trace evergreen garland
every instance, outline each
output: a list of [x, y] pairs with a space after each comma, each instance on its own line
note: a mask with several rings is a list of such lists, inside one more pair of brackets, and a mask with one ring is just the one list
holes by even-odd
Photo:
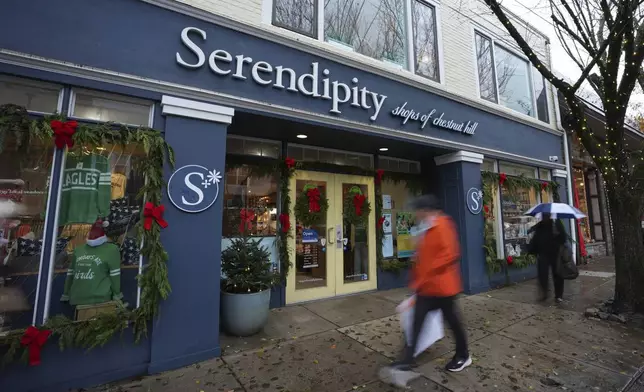
[[[152, 225], [152, 230], [143, 230], [144, 219], [140, 219], [136, 227], [138, 239], [144, 243], [141, 253], [147, 261], [143, 274], [138, 277], [141, 294], [140, 307], [133, 310], [120, 308], [113, 313], [103, 313], [90, 320], [74, 321], [62, 315], [57, 315], [50, 318], [39, 328], [50, 330], [57, 339], [61, 350], [71, 347], [90, 349], [104, 345], [131, 325], [137, 342], [147, 334], [148, 323], [156, 316], [159, 302], [167, 298], [171, 290], [168, 279], [167, 262], [168, 256], [160, 241], [160, 226]], [[163, 175], [164, 162], [174, 166], [174, 154], [172, 149], [165, 141], [160, 131], [144, 127], [133, 128], [118, 124], [109, 123], [91, 124], [79, 123], [73, 136], [74, 145], [71, 152], [80, 152], [84, 148], [92, 148], [101, 147], [107, 144], [125, 146], [132, 143], [143, 146], [146, 157], [137, 165], [137, 169], [147, 180], [137, 196], [145, 202], [160, 206], [162, 199], [162, 191], [165, 185]], [[65, 117], [57, 114], [37, 119], [31, 118], [25, 108], [12, 104], [0, 105], [0, 141], [9, 133], [13, 133], [20, 148], [28, 146], [34, 138], [45, 140], [53, 140], [53, 131], [50, 124], [53, 120], [66, 121]], [[20, 341], [26, 329], [18, 329], [0, 337], [0, 348], [7, 348], [2, 360], [3, 365], [13, 362], [20, 353], [20, 358], [27, 359], [28, 348], [22, 346]]]

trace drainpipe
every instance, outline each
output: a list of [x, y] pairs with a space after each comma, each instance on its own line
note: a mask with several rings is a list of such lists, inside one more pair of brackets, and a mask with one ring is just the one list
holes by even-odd
[[[568, 204], [572, 204], [573, 198], [573, 190], [571, 163], [567, 133], [563, 126], [561, 116], [559, 105], [559, 95], [557, 91], [555, 94], [555, 108], [556, 124], [558, 129], [563, 132], [564, 156], [564, 161], [566, 166], [567, 180], [566, 179], [567, 187]], [[576, 226], [571, 224], [571, 237], [575, 244], [577, 240], [577, 235]], [[572, 252], [574, 262], [577, 263], [577, 251]]]

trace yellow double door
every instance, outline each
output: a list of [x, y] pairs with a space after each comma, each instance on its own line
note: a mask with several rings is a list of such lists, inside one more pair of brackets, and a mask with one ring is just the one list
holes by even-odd
[[[286, 303], [296, 303], [372, 290], [377, 288], [375, 201], [373, 177], [368, 177], [305, 171], [297, 171], [293, 177], [290, 186], [291, 210], [290, 214], [295, 234], [290, 240], [290, 259], [292, 263], [286, 286]], [[297, 197], [312, 187], [319, 188], [321, 197], [327, 199], [328, 207], [325, 219], [317, 224], [307, 227], [298, 222], [294, 211]], [[344, 218], [344, 202], [357, 193], [365, 195], [371, 209], [366, 224], [357, 226], [348, 223]], [[347, 207], [354, 208], [352, 203], [347, 203]]]

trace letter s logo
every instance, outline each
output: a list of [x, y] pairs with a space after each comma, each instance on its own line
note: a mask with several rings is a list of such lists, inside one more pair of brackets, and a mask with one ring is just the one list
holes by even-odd
[[478, 194], [476, 193], [471, 193], [472, 207], [473, 210], [478, 211], [479, 209], [480, 203], [479, 205]]
[[481, 212], [482, 208], [482, 202], [483, 194], [479, 189], [475, 188], [470, 188], [466, 194], [466, 205], [468, 209], [472, 214], [477, 215]]
[[184, 179], [185, 185], [191, 190], [196, 193], [198, 198], [195, 202], [188, 202], [182, 194], [181, 198], [182, 202], [186, 205], [190, 206], [194, 206], [198, 205], [203, 202], [204, 198], [204, 194], [202, 190], [196, 186], [191, 182], [190, 178], [195, 175], [199, 177], [202, 182], [204, 179], [203, 173], [195, 172], [191, 172], [186, 175]]

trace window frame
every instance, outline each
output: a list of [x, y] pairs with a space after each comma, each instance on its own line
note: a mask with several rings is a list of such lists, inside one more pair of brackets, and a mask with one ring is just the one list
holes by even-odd
[[56, 113], [61, 113], [63, 108], [64, 94], [65, 90], [63, 85], [39, 80], [15, 76], [4, 74], [0, 74], [0, 82], [23, 84], [30, 87], [39, 88], [43, 88], [58, 89], [58, 97], [57, 106], [55, 112], [44, 112], [32, 110], [27, 109], [28, 113], [39, 116], [50, 115]]
[[[513, 48], [510, 44], [494, 37], [494, 35], [473, 24], [472, 28], [473, 36], [473, 49], [474, 66], [477, 94], [477, 99], [485, 102], [497, 104], [511, 111], [536, 120], [544, 124], [551, 124], [551, 120], [550, 110], [552, 103], [550, 97], [550, 87], [547, 81], [543, 78], [544, 88], [547, 92], [546, 97], [547, 106], [546, 111], [548, 121], [542, 121], [539, 117], [534, 83], [533, 66], [527, 57], [522, 53]], [[509, 53], [526, 62], [528, 91], [530, 91], [533, 108], [533, 115], [528, 115], [511, 108], [507, 107], [501, 103], [498, 82], [498, 73], [496, 67], [496, 50], [497, 46]], [[492, 48], [492, 60], [495, 88], [495, 100], [491, 101], [481, 97], [478, 63], [476, 40], [477, 35], [489, 40]]]
[[[92, 123], [109, 123], [121, 124], [130, 127], [152, 127], [154, 122], [155, 109], [155, 105], [153, 101], [107, 92], [100, 90], [96, 90], [81, 88], [71, 88], [68, 109], [68, 118], [74, 119], [80, 121]], [[74, 114], [74, 110], [76, 102], [76, 97], [78, 93], [90, 95], [90, 96], [104, 99], [118, 101], [122, 102], [149, 106], [148, 123], [144, 125], [140, 124], [134, 124], [124, 123], [117, 121], [109, 121], [99, 120], [76, 116]]]
[[[377, 59], [357, 52], [354, 50], [350, 52], [377, 61], [394, 70], [403, 70], [411, 73], [414, 75], [434, 83], [443, 84], [445, 81], [442, 30], [440, 0], [403, 0], [404, 15], [402, 16], [404, 20], [405, 48], [403, 48], [406, 55], [406, 64], [399, 66], [381, 59]], [[433, 79], [416, 73], [415, 64], [415, 38], [413, 32], [412, 2], [417, 2], [424, 6], [432, 7], [434, 12], [436, 42], [437, 64], [438, 79]], [[302, 35], [324, 43], [330, 47], [339, 48], [339, 45], [335, 45], [325, 40], [324, 33], [324, 2], [320, 0], [315, 0], [314, 15], [315, 20], [314, 27], [315, 32], [311, 34], [294, 29], [275, 22], [275, 9], [277, 0], [263, 0], [262, 9], [262, 22], [276, 28], [284, 29], [294, 33]]]

